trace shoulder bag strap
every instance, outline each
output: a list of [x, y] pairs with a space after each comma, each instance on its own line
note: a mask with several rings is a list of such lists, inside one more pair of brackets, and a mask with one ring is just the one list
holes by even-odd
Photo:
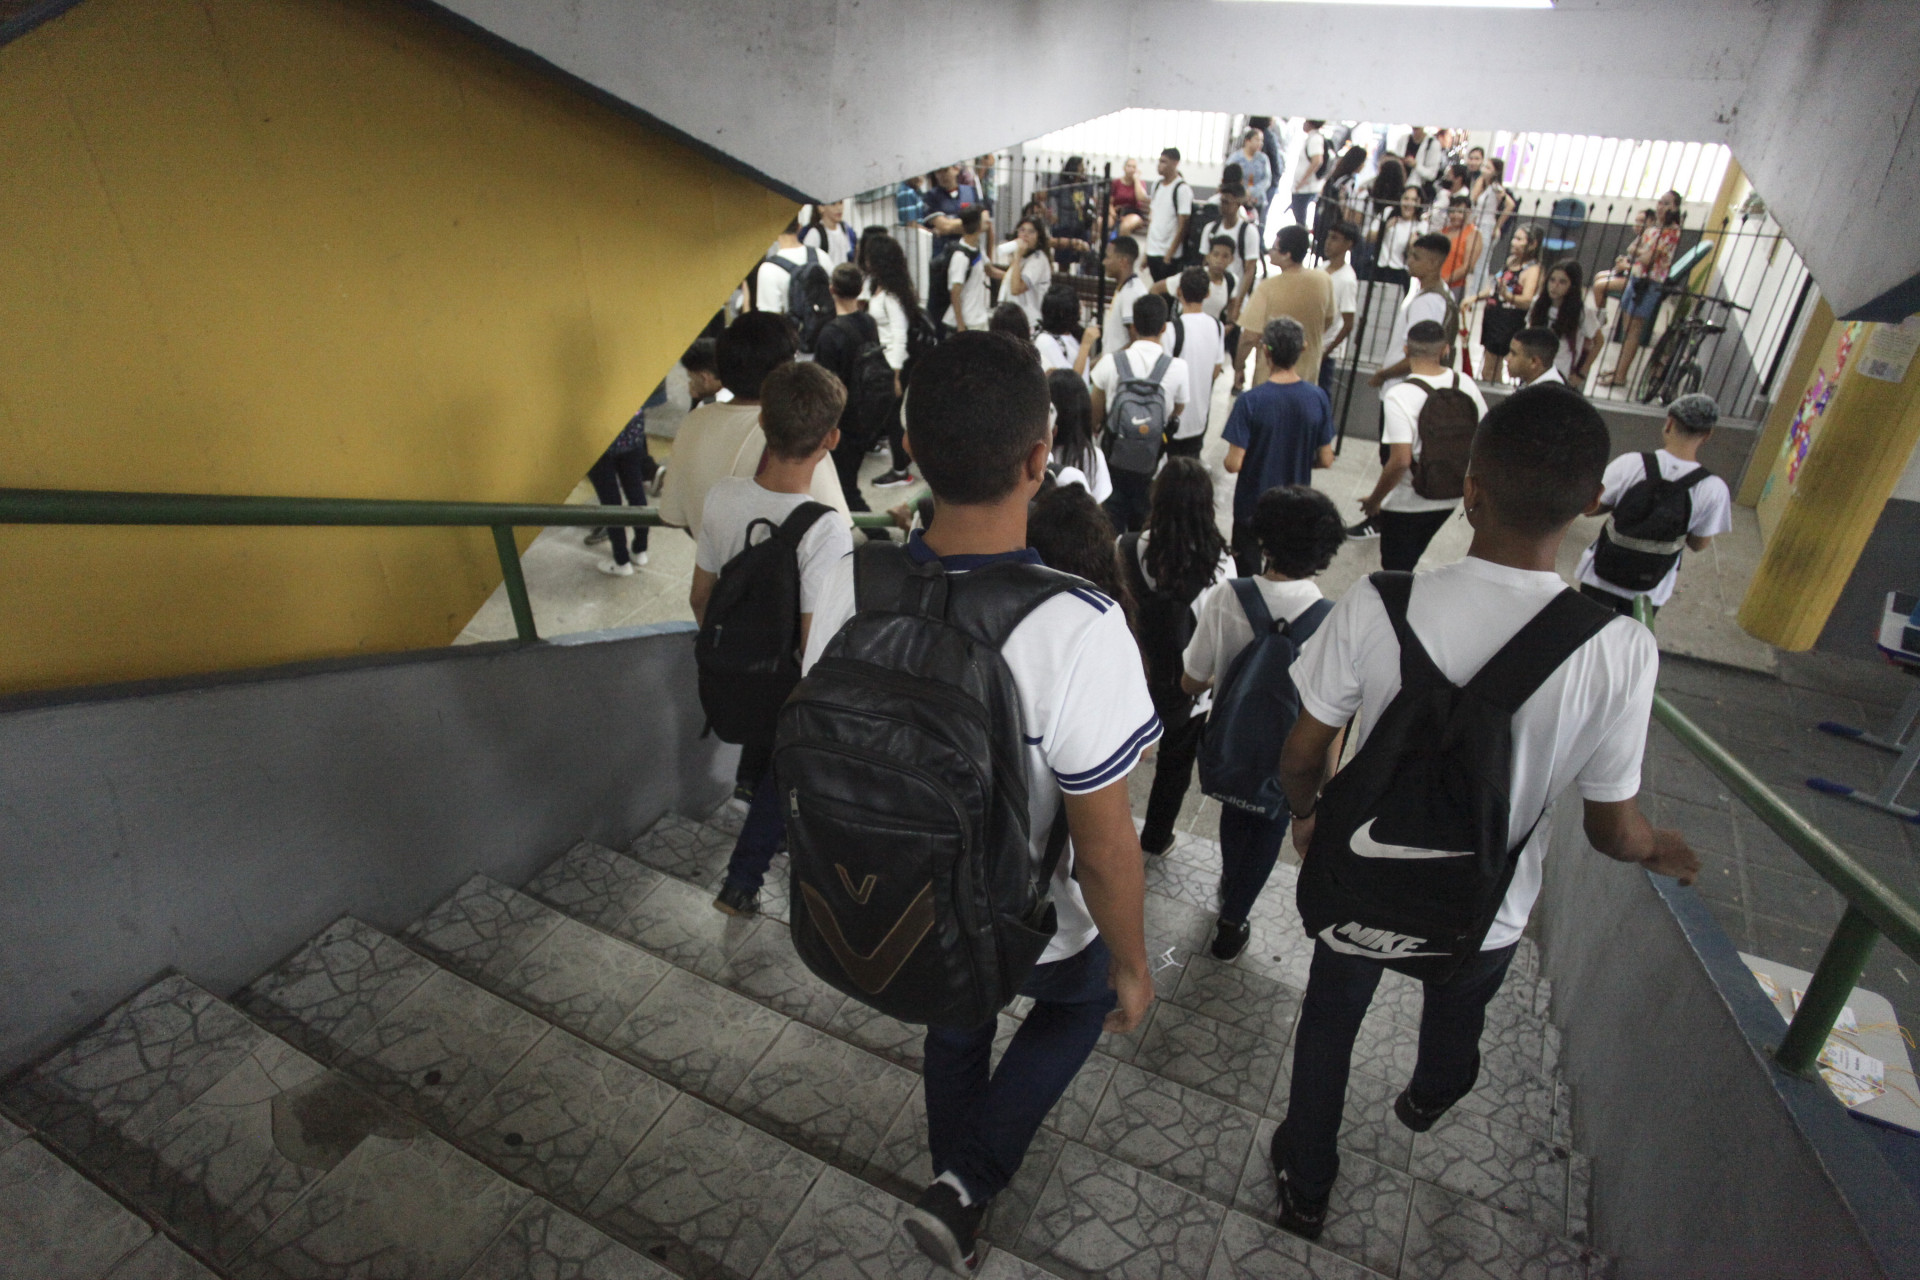
[[1451, 683], [1433, 662], [1423, 644], [1412, 630], [1407, 616], [1414, 576], [1411, 572], [1383, 571], [1370, 575], [1369, 579], [1380, 596], [1399, 645], [1403, 689], [1415, 684], [1437, 681], [1450, 687]]
[[1468, 690], [1511, 715], [1579, 648], [1620, 615], [1570, 588], [1562, 591], [1526, 624], [1465, 686]]
[[1254, 578], [1236, 578], [1230, 580], [1230, 584], [1252, 629], [1255, 638], [1275, 630], [1275, 621]]

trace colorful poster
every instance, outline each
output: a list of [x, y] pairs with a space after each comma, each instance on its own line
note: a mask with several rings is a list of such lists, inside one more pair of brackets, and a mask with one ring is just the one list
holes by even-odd
[[1787, 465], [1786, 476], [1789, 487], [1795, 484], [1813, 443], [1819, 423], [1836, 393], [1863, 326], [1863, 322], [1851, 322], [1841, 327], [1831, 372], [1818, 368], [1804, 393], [1799, 407], [1789, 427], [1783, 450]]

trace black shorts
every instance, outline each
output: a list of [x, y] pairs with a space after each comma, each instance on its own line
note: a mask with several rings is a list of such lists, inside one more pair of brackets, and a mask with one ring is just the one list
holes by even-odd
[[1481, 345], [1490, 355], [1503, 356], [1508, 353], [1513, 336], [1526, 326], [1526, 310], [1515, 307], [1488, 305], [1483, 314], [1481, 324]]

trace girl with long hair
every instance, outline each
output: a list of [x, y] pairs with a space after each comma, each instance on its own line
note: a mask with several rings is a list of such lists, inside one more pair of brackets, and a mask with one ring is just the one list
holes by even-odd
[[844, 200], [813, 205], [807, 225], [800, 234], [801, 245], [814, 248], [826, 258], [828, 270], [837, 265], [852, 261], [858, 249], [856, 234], [843, 220]]
[[1048, 373], [1049, 392], [1055, 416], [1052, 458], [1059, 486], [1079, 485], [1085, 488], [1097, 502], [1105, 502], [1113, 491], [1105, 457], [1095, 444], [1090, 393], [1083, 377], [1069, 370], [1056, 369]]
[[1626, 289], [1621, 298], [1620, 309], [1624, 330], [1620, 355], [1611, 372], [1603, 376], [1597, 385], [1603, 387], [1621, 387], [1631, 378], [1631, 368], [1640, 346], [1665, 296], [1664, 286], [1680, 239], [1684, 219], [1681, 194], [1671, 190], [1662, 195], [1656, 203], [1657, 225], [1652, 234], [1637, 248]]
[[1039, 322], [1033, 338], [1044, 370], [1070, 369], [1074, 374], [1084, 376], [1089, 352], [1098, 336], [1097, 327], [1092, 330], [1092, 340], [1088, 339], [1080, 320], [1080, 300], [1077, 290], [1071, 284], [1055, 283], [1047, 289], [1041, 303]]
[[1481, 343], [1484, 354], [1481, 381], [1498, 382], [1504, 378], [1504, 361], [1513, 335], [1526, 325], [1527, 313], [1539, 292], [1542, 273], [1539, 257], [1544, 235], [1538, 225], [1528, 224], [1518, 229], [1513, 236], [1505, 267], [1473, 301], [1487, 303], [1481, 316]]
[[889, 470], [874, 479], [875, 487], [897, 487], [911, 482], [910, 461], [904, 447], [899, 407], [911, 331], [928, 323], [921, 309], [903, 248], [889, 236], [881, 236], [864, 245], [870, 294], [868, 309], [876, 324], [881, 348], [894, 374], [894, 405], [889, 415], [888, 436], [891, 457]]
[[993, 259], [999, 265], [993, 274], [1001, 280], [1000, 297], [1002, 305], [1010, 303], [1020, 308], [1026, 315], [1030, 328], [1040, 323], [1043, 298], [1052, 283], [1053, 273], [1048, 230], [1044, 217], [1030, 214], [1022, 217], [1015, 226], [1012, 239], [1001, 244], [994, 252]]
[[1164, 729], [1141, 837], [1143, 850], [1152, 855], [1164, 854], [1172, 845], [1174, 825], [1189, 786], [1206, 714], [1181, 687], [1184, 649], [1194, 633], [1194, 603], [1208, 587], [1233, 575], [1233, 562], [1217, 522], [1213, 482], [1206, 468], [1195, 457], [1170, 456], [1153, 482], [1146, 528], [1120, 537], [1115, 552], [1137, 603], [1137, 635], [1146, 659], [1149, 688]]
[[1582, 383], [1599, 347], [1592, 341], [1601, 329], [1599, 314], [1589, 306], [1584, 287], [1584, 270], [1577, 260], [1569, 258], [1555, 263], [1548, 271], [1545, 286], [1537, 293], [1528, 316], [1528, 326], [1550, 329], [1559, 338], [1560, 344], [1554, 363], [1563, 380], [1576, 388]]
[[1121, 605], [1130, 629], [1135, 625], [1135, 602], [1122, 576], [1114, 554], [1114, 531], [1107, 513], [1082, 486], [1062, 484], [1038, 494], [1028, 517], [1028, 542], [1047, 566], [1084, 578]]
[[1410, 279], [1405, 260], [1406, 251], [1414, 239], [1424, 231], [1425, 217], [1420, 202], [1420, 189], [1409, 184], [1403, 188], [1398, 205], [1383, 216], [1374, 238], [1376, 263], [1372, 278], [1377, 281], [1406, 288]]

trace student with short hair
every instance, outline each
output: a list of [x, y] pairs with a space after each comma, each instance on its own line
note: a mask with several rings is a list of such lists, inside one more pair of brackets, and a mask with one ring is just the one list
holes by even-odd
[[[1441, 268], [1452, 246], [1444, 235], [1430, 233], [1417, 237], [1408, 248], [1406, 261], [1411, 280], [1417, 285], [1400, 304], [1394, 319], [1387, 347], [1388, 354], [1403, 351], [1411, 328], [1422, 321], [1432, 321], [1441, 325], [1446, 348], [1440, 362], [1451, 366], [1454, 342], [1458, 335], [1458, 307], [1441, 278]], [[1369, 379], [1370, 386], [1389, 389], [1409, 374], [1408, 359], [1403, 356], [1379, 368]]]
[[1229, 446], [1224, 469], [1238, 477], [1234, 493], [1231, 547], [1240, 575], [1248, 578], [1260, 572], [1262, 554], [1252, 521], [1261, 494], [1277, 486], [1310, 485], [1312, 470], [1332, 467], [1334, 427], [1329, 396], [1318, 386], [1301, 378], [1297, 370], [1307, 339], [1301, 324], [1289, 315], [1268, 320], [1263, 336], [1266, 358], [1272, 370], [1267, 380], [1235, 400], [1222, 436]]
[[[1355, 584], [1340, 600], [1291, 668], [1302, 709], [1283, 751], [1280, 774], [1293, 819], [1293, 843], [1307, 860], [1299, 898], [1303, 911], [1320, 911], [1320, 882], [1306, 883], [1317, 858], [1360, 859], [1317, 838], [1318, 827], [1395, 868], [1425, 849], [1391, 843], [1420, 833], [1348, 829], [1356, 811], [1349, 798], [1375, 794], [1374, 760], [1405, 761], [1405, 740], [1388, 737], [1379, 751], [1367, 751], [1376, 728], [1413, 708], [1392, 706], [1412, 658], [1402, 655], [1401, 626], [1418, 642], [1439, 679], [1462, 687], [1546, 608], [1577, 619], [1583, 639], [1512, 713], [1505, 829], [1515, 867], [1497, 911], [1449, 977], [1426, 983], [1417, 1063], [1393, 1111], [1415, 1133], [1429, 1129], [1476, 1084], [1486, 1006], [1499, 989], [1539, 891], [1551, 823], [1542, 820], [1549, 802], [1571, 784], [1579, 786], [1587, 840], [1606, 856], [1690, 883], [1699, 866], [1679, 832], [1653, 830], [1635, 803], [1658, 663], [1653, 635], [1621, 619], [1595, 619], [1555, 572], [1558, 549], [1572, 521], [1599, 502], [1609, 443], [1605, 422], [1582, 397], [1562, 385], [1517, 391], [1487, 415], [1474, 441], [1465, 504], [1475, 537], [1465, 560], [1410, 577], [1385, 574]], [[1337, 1148], [1352, 1047], [1385, 966], [1403, 967], [1401, 940], [1378, 928], [1341, 931], [1329, 924], [1315, 938], [1308, 985], [1296, 1030], [1288, 1110], [1271, 1146], [1281, 1227], [1312, 1240], [1320, 1236], [1340, 1162]], [[1358, 749], [1331, 782], [1333, 747], [1350, 722]], [[1465, 863], [1428, 858], [1435, 874], [1476, 875]], [[1409, 935], [1410, 950], [1429, 940]]]
[[689, 345], [680, 362], [687, 375], [690, 412], [706, 403], [717, 400], [724, 395], [730, 398], [718, 374], [716, 339], [703, 337]]
[[1025, 344], [1032, 346], [1032, 333], [1026, 311], [1014, 302], [1000, 302], [993, 307], [986, 327], [988, 331], [1006, 334]]
[[1153, 283], [1148, 291], [1165, 298], [1176, 315], [1180, 306], [1180, 281], [1188, 271], [1199, 271], [1207, 283], [1206, 293], [1201, 302], [1201, 311], [1208, 316], [1221, 321], [1223, 326], [1231, 324], [1228, 314], [1234, 306], [1239, 290], [1234, 241], [1222, 235], [1207, 242], [1205, 255], [1200, 264]]
[[1295, 169], [1291, 185], [1290, 207], [1295, 224], [1303, 228], [1310, 228], [1309, 216], [1318, 192], [1320, 181], [1327, 167], [1328, 143], [1321, 131], [1326, 121], [1309, 119], [1304, 121], [1304, 129], [1295, 158]]
[[1560, 346], [1560, 339], [1550, 328], [1526, 327], [1516, 332], [1510, 340], [1505, 366], [1508, 376], [1515, 378], [1522, 388], [1542, 383], [1564, 383], [1556, 364]]
[[[1258, 573], [1248, 575], [1273, 622], [1292, 624], [1324, 597], [1312, 579], [1326, 569], [1346, 539], [1343, 524], [1333, 501], [1305, 484], [1273, 487], [1260, 495], [1250, 523], [1261, 557]], [[1250, 938], [1249, 916], [1275, 865], [1289, 822], [1284, 809], [1275, 818], [1224, 802], [1220, 809], [1221, 897], [1211, 954], [1223, 962], [1237, 959]], [[1236, 657], [1255, 640], [1254, 627], [1232, 581], [1211, 587], [1196, 607], [1197, 623], [1183, 657], [1182, 688], [1195, 696], [1218, 692]]]
[[[1111, 351], [1101, 357], [1090, 375], [1092, 417], [1097, 428], [1105, 432], [1109, 463], [1113, 462], [1113, 425], [1110, 410], [1125, 382], [1134, 381], [1157, 381], [1164, 404], [1165, 423], [1172, 424], [1191, 400], [1186, 366], [1167, 349], [1167, 311], [1164, 299], [1147, 293], [1134, 302], [1132, 331], [1136, 336], [1124, 351]], [[1148, 512], [1151, 473], [1109, 467], [1114, 489], [1106, 504], [1117, 531], [1123, 532], [1140, 527]], [[1169, 365], [1157, 379], [1153, 372], [1164, 355]]]
[[1159, 180], [1153, 188], [1145, 249], [1147, 271], [1154, 281], [1160, 280], [1180, 269], [1188, 222], [1193, 212], [1192, 188], [1180, 174], [1181, 153], [1177, 148], [1169, 147], [1162, 151], [1157, 164]]
[[791, 264], [797, 269], [811, 265], [830, 266], [831, 262], [818, 250], [803, 244], [800, 238], [800, 225], [797, 217], [790, 221], [780, 234], [773, 249], [755, 269], [753, 277], [753, 310], [783, 315], [788, 314], [790, 286], [797, 274], [778, 264], [780, 260]]
[[1217, 238], [1225, 237], [1232, 242], [1232, 262], [1222, 265], [1238, 283], [1232, 297], [1234, 315], [1224, 318], [1232, 324], [1240, 306], [1257, 281], [1264, 243], [1258, 221], [1251, 210], [1259, 208], [1257, 202], [1250, 202], [1246, 187], [1241, 183], [1223, 182], [1215, 195], [1221, 214], [1203, 229], [1198, 242], [1210, 252]]
[[[1154, 995], [1144, 939], [1142, 857], [1131, 814], [1126, 777], [1159, 732], [1135, 643], [1116, 601], [1088, 587], [1049, 596], [1014, 627], [1000, 650], [1019, 695], [1034, 859], [1040, 860], [1056, 814], [1064, 808], [1069, 840], [1050, 885], [1057, 929], [1021, 989], [1036, 1002], [996, 1064], [990, 1063], [997, 1025], [927, 1028], [923, 1076], [934, 1179], [906, 1220], [914, 1240], [936, 1261], [964, 1275], [978, 1262], [977, 1230], [987, 1207], [1018, 1171], [1033, 1136], [1088, 1057], [1103, 1030], [1121, 1035], [1139, 1024]], [[913, 563], [954, 576], [1037, 559], [1027, 544], [1028, 507], [1045, 479], [1050, 455], [1047, 381], [1030, 352], [1004, 335], [966, 332], [933, 349], [917, 365], [907, 394], [907, 442], [934, 495], [935, 517], [905, 548]], [[811, 670], [855, 611], [853, 562], [843, 559], [818, 598], [803, 669]]]
[[1341, 219], [1328, 227], [1325, 237], [1325, 270], [1333, 286], [1335, 310], [1338, 316], [1338, 324], [1329, 328], [1323, 342], [1321, 363], [1318, 372], [1318, 384], [1331, 398], [1334, 388], [1334, 373], [1340, 349], [1353, 332], [1358, 305], [1358, 275], [1348, 259], [1359, 238], [1359, 229], [1352, 223]]
[[946, 286], [951, 304], [954, 330], [985, 329], [993, 306], [989, 287], [990, 268], [983, 240], [984, 213], [976, 206], [967, 208], [960, 216], [961, 235], [953, 243], [947, 259]]
[[[1731, 529], [1731, 495], [1725, 480], [1705, 470], [1697, 458], [1718, 419], [1717, 403], [1705, 393], [1689, 393], [1670, 403], [1662, 431], [1663, 446], [1653, 454], [1625, 453], [1608, 464], [1596, 513], [1610, 515], [1609, 523], [1582, 555], [1575, 575], [1582, 593], [1625, 615], [1632, 616], [1636, 600], [1644, 596], [1654, 614], [1673, 597], [1683, 550], [1704, 551], [1714, 537]], [[1651, 551], [1605, 547], [1618, 534], [1643, 543], [1657, 540], [1671, 550]], [[1625, 584], [1603, 575], [1609, 570], [1632, 581]]]
[[1139, 244], [1132, 236], [1120, 235], [1108, 243], [1103, 259], [1103, 269], [1114, 285], [1113, 295], [1102, 330], [1106, 340], [1118, 349], [1131, 342], [1135, 336], [1132, 330], [1134, 303], [1148, 293], [1150, 281], [1143, 278], [1138, 266]]
[[[881, 343], [876, 319], [859, 305], [865, 281], [861, 271], [850, 263], [840, 263], [830, 275], [830, 290], [836, 314], [822, 329], [816, 345], [815, 362], [838, 378], [848, 392], [839, 423], [839, 440], [831, 452], [840, 485], [850, 511], [861, 512], [870, 510], [859, 488], [859, 467], [878, 433], [885, 430], [885, 412], [875, 414], [872, 421], [861, 420], [862, 405], [855, 398], [862, 352]], [[884, 349], [879, 360], [884, 364]]]
[[[721, 575], [749, 546], [766, 539], [799, 509], [813, 502], [811, 480], [839, 442], [838, 422], [847, 397], [844, 385], [818, 363], [787, 363], [769, 372], [761, 385], [757, 419], [766, 441], [764, 457], [755, 475], [720, 477], [705, 496], [689, 602], [696, 622], [702, 623]], [[764, 765], [713, 906], [726, 915], [753, 915], [767, 868], [784, 838], [784, 821], [770, 761]], [[799, 632], [793, 639], [796, 654], [805, 650], [813, 614], [829, 577], [853, 550], [849, 524], [829, 513], [814, 519], [796, 545], [800, 587]]]
[[1177, 276], [1181, 311], [1169, 320], [1167, 345], [1185, 365], [1190, 397], [1167, 441], [1166, 452], [1173, 456], [1198, 457], [1205, 442], [1209, 425], [1214, 383], [1225, 367], [1225, 332], [1220, 320], [1204, 312], [1211, 284], [1206, 268], [1188, 267]]
[[1256, 353], [1254, 383], [1266, 381], [1269, 370], [1261, 337], [1270, 319], [1286, 315], [1297, 321], [1306, 337], [1300, 365], [1310, 380], [1318, 377], [1322, 338], [1338, 319], [1332, 282], [1326, 272], [1303, 265], [1311, 249], [1311, 235], [1298, 225], [1280, 229], [1268, 260], [1277, 269], [1252, 291], [1241, 311], [1239, 321], [1243, 327], [1235, 362], [1234, 389], [1241, 387], [1247, 354]]
[[1396, 380], [1381, 396], [1382, 416], [1381, 444], [1386, 455], [1375, 488], [1360, 504], [1363, 516], [1379, 533], [1382, 569], [1412, 571], [1436, 534], [1460, 506], [1460, 498], [1425, 498], [1415, 489], [1413, 468], [1423, 455], [1419, 420], [1430, 394], [1441, 389], [1465, 395], [1471, 401], [1476, 420], [1485, 416], [1488, 406], [1474, 380], [1443, 364], [1450, 347], [1438, 322], [1428, 320], [1413, 325], [1404, 344], [1406, 376]]

